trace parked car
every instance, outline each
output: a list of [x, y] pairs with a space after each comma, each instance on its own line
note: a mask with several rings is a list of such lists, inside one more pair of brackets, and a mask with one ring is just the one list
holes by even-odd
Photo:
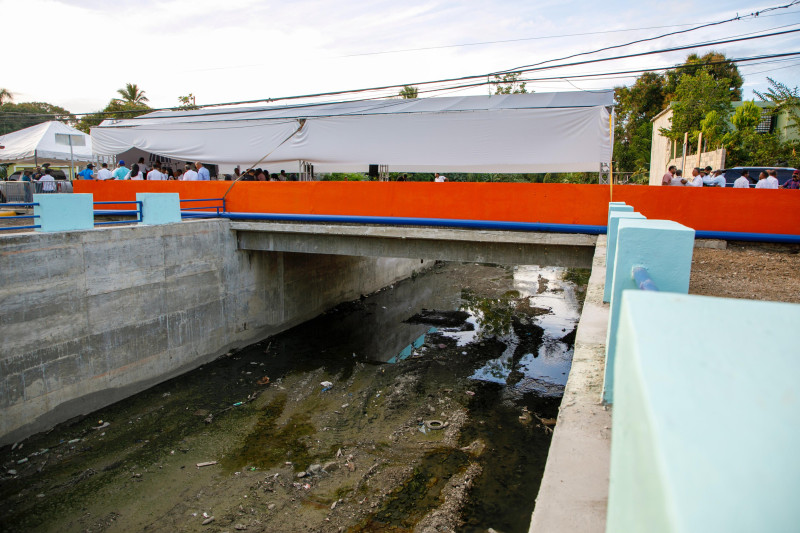
[[[51, 174], [55, 180], [66, 180], [67, 178], [65, 172], [59, 169], [55, 169], [51, 167]], [[18, 181], [21, 179], [22, 171], [19, 170], [8, 176], [7, 181]]]
[[752, 188], [757, 183], [760, 172], [768, 170], [776, 170], [779, 183], [781, 185], [792, 178], [792, 173], [796, 170], [795, 168], [781, 167], [732, 167], [734, 168], [724, 169], [723, 173], [726, 179], [726, 187], [732, 187], [735, 180], [741, 176], [741, 171], [748, 170]]

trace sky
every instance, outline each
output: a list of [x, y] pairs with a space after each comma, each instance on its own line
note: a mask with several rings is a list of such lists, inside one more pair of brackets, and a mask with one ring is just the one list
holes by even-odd
[[[178, 97], [193, 92], [199, 105], [280, 97], [485, 74], [678, 30], [679, 35], [580, 58], [585, 59], [648, 51], [761, 32], [800, 29], [800, 4], [751, 18], [692, 32], [681, 31], [700, 24], [745, 15], [773, 6], [789, 4], [793, 0], [737, 1], [661, 1], [469, 0], [339, 2], [319, 0], [25, 0], [0, 0], [0, 12], [9, 24], [4, 24], [0, 87], [11, 91], [16, 102], [43, 101], [80, 113], [101, 110], [125, 83], [135, 83], [144, 91], [152, 108], [178, 106]], [[712, 49], [725, 53], [728, 58], [800, 51], [800, 32], [781, 36], [545, 71], [536, 75], [548, 77], [673, 66], [693, 51], [702, 54]], [[800, 55], [777, 62], [740, 66], [745, 79], [744, 98], [754, 98], [752, 91], [767, 89], [767, 75], [792, 87], [800, 85]], [[634, 77], [598, 80], [587, 79], [528, 82], [527, 88], [538, 92], [606, 89], [633, 83]], [[488, 94], [486, 86], [426, 94], [420, 96]]]

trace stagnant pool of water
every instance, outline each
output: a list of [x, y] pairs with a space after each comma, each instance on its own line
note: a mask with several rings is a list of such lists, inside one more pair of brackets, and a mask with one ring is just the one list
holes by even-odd
[[406, 531], [426, 526], [472, 531], [527, 531], [549, 446], [552, 427], [569, 370], [583, 286], [565, 280], [564, 269], [440, 263], [431, 270], [356, 301], [343, 304], [310, 321], [111, 406], [0, 451], [0, 498], [4, 511], [0, 519], [2, 530], [81, 531], [173, 530], [350, 531]]

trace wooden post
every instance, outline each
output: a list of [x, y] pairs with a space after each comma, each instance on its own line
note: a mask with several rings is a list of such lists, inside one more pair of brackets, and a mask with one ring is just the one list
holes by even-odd
[[683, 153], [681, 169], [683, 173], [684, 172], [686, 171], [685, 167], [686, 163], [687, 152], [688, 146], [688, 132], [686, 132], [684, 136], [683, 149]]

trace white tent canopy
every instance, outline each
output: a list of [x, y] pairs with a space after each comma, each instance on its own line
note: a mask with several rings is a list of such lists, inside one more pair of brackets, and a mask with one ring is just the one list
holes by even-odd
[[541, 172], [596, 171], [611, 159], [610, 107], [613, 103], [613, 91], [601, 91], [381, 100], [239, 109], [209, 109], [175, 112], [156, 112], [130, 119], [106, 121], [91, 130], [95, 153], [103, 155], [118, 154], [133, 147], [175, 159], [223, 164], [241, 164], [244, 168], [302, 161], [314, 164], [317, 171], [366, 171], [369, 164], [388, 165], [391, 171], [444, 172]]
[[73, 161], [93, 161], [92, 140], [90, 136], [76, 129], [56, 121], [50, 121], [0, 136], [0, 146], [5, 146], [0, 151], [0, 161], [7, 162], [32, 162], [36, 159], [39, 163], [46, 162], [67, 162], [71, 161], [70, 148], [66, 135], [78, 136], [73, 138], [72, 157]]

